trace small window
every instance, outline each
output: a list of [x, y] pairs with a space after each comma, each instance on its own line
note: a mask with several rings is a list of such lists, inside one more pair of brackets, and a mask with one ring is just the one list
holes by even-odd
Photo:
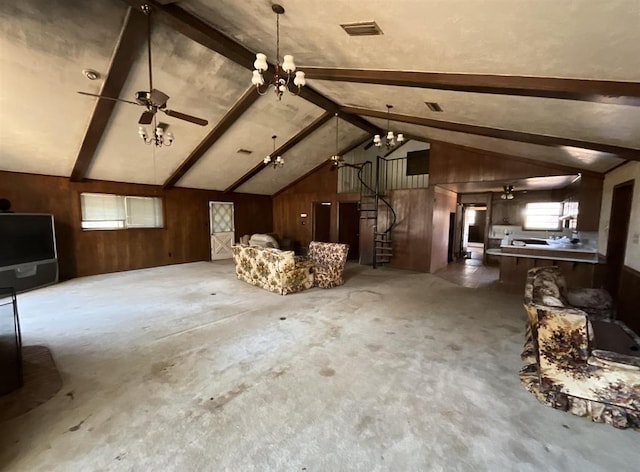
[[563, 208], [563, 204], [560, 202], [537, 202], [526, 204], [524, 215], [524, 230], [549, 230], [556, 231], [561, 229], [561, 219]]
[[163, 228], [162, 205], [162, 199], [155, 197], [123, 196], [110, 194], [81, 193], [82, 229], [107, 230], [134, 228]]

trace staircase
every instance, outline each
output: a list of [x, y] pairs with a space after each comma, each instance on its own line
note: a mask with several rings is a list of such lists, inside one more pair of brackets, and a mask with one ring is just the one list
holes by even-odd
[[[370, 168], [372, 164], [369, 160], [359, 169], [357, 176], [361, 184], [360, 201], [360, 220], [373, 220], [373, 248], [372, 265], [374, 269], [383, 264], [390, 262], [393, 254], [392, 245], [391, 232], [396, 223], [396, 215], [394, 210], [385, 197], [381, 192], [380, 184], [381, 178], [380, 166], [381, 160], [385, 162], [384, 158], [378, 156], [376, 161], [375, 184], [373, 189], [362, 177], [363, 170], [368, 169], [371, 176]], [[386, 222], [381, 222], [380, 214], [381, 210], [385, 215]], [[383, 226], [382, 230], [380, 227], [381, 223]]]

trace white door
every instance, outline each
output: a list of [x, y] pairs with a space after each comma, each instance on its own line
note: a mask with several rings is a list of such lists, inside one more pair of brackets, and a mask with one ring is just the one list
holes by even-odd
[[235, 238], [234, 227], [234, 204], [229, 202], [209, 202], [210, 208], [210, 223], [211, 245], [211, 260], [218, 260], [232, 258], [232, 254], [231, 247], [234, 243]]

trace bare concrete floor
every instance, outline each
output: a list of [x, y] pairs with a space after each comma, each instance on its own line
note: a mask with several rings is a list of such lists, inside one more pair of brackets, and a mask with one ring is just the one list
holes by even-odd
[[25, 345], [48, 345], [63, 377], [64, 387], [53, 399], [22, 416], [0, 424], [0, 468], [9, 471], [265, 471], [638, 471], [640, 434], [595, 423], [541, 405], [519, 385], [518, 374], [525, 318], [520, 294], [461, 287], [433, 275], [349, 265], [347, 285], [330, 290], [315, 289], [282, 297], [238, 281], [229, 262], [204, 262], [76, 279], [18, 297]]

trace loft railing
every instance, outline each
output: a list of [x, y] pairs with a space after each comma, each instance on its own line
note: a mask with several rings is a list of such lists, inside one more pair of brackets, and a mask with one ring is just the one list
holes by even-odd
[[[381, 158], [378, 168], [379, 176], [379, 188], [380, 192], [384, 193], [389, 190], [427, 188], [429, 184], [429, 174], [407, 175], [407, 157], [392, 159]], [[344, 193], [353, 192], [357, 193], [361, 192], [366, 193], [366, 192], [358, 178], [358, 167], [346, 166], [338, 169], [339, 174], [338, 181], [338, 193]], [[373, 166], [365, 164], [362, 170], [362, 177], [369, 187], [374, 188], [376, 178], [373, 171]]]

